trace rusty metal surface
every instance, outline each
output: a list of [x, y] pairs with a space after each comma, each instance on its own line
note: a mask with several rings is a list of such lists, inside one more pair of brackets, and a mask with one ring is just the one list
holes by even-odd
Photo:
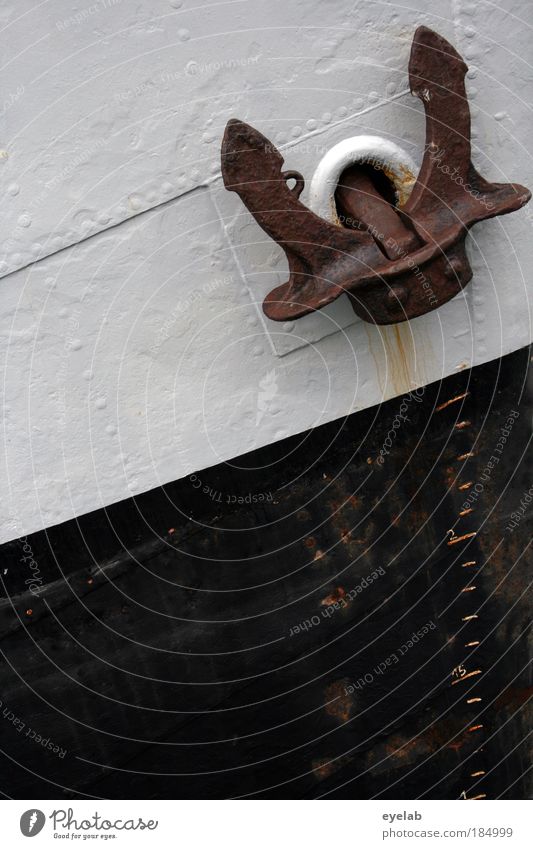
[[[454, 48], [441, 36], [426, 27], [418, 27], [414, 36], [409, 65], [410, 91], [421, 99], [426, 113], [426, 142], [421, 170], [406, 204], [384, 208], [365, 184], [346, 185], [340, 199], [352, 212], [357, 224], [350, 229], [330, 223], [315, 215], [298, 200], [304, 181], [299, 173], [283, 171], [283, 156], [259, 131], [239, 120], [229, 120], [223, 139], [221, 157], [225, 188], [237, 192], [260, 226], [284, 249], [289, 263], [290, 279], [267, 295], [263, 307], [266, 316], [279, 322], [298, 318], [324, 306], [347, 291], [356, 314], [368, 322], [387, 324], [401, 322], [429, 312], [453, 298], [470, 280], [473, 274], [464, 249], [468, 230], [477, 222], [521, 208], [531, 197], [529, 190], [518, 184], [491, 184], [478, 174], [471, 161], [470, 136], [470, 113], [464, 83], [467, 66]], [[349, 200], [349, 193], [371, 195], [365, 200]], [[295, 179], [297, 183], [290, 189], [288, 182]]]
[[[532, 690], [528, 670], [530, 495], [531, 392], [525, 387], [530, 353], [526, 350], [431, 385], [416, 395], [395, 400], [202, 472], [173, 484], [4, 547], [0, 615], [1, 694], [0, 735], [1, 791], [17, 798], [206, 798], [243, 796], [289, 798], [523, 798], [529, 796], [528, 705]], [[58, 754], [43, 747], [42, 739], [59, 747]]]

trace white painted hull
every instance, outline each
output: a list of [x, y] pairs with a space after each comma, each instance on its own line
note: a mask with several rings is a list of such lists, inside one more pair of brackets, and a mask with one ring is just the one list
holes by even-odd
[[443, 10], [420, 0], [408, 8], [349, 2], [220, 2], [215, 4], [103, 0], [76, 12], [70, 0], [35, 7], [25, 0], [4, 9], [3, 131], [1, 165], [3, 181], [0, 319], [5, 422], [1, 474], [3, 511], [0, 542], [53, 525], [342, 416], [522, 347], [531, 341], [531, 219], [528, 209], [475, 227], [468, 244], [475, 277], [464, 293], [437, 311], [397, 327], [373, 327], [358, 320], [344, 297], [320, 313], [286, 326], [268, 321], [260, 311], [264, 294], [287, 277], [284, 255], [258, 227], [236, 195], [225, 192], [220, 178], [219, 145], [226, 121], [233, 116], [249, 121], [283, 150], [287, 169], [301, 170], [308, 183], [301, 200], [309, 204], [308, 185], [324, 153], [348, 136], [373, 133], [400, 144], [419, 165], [424, 141], [423, 109], [408, 91], [406, 76], [411, 37], [422, 22], [450, 38], [471, 65], [467, 80], [472, 109], [474, 163], [487, 179], [533, 185], [533, 168], [529, 154], [532, 49], [525, 0], [494, 6], [455, 2]]

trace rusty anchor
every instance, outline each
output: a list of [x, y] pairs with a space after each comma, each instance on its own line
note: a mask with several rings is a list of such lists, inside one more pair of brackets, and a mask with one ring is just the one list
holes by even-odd
[[268, 294], [262, 307], [267, 317], [276, 321], [294, 320], [329, 304], [343, 293], [348, 293], [355, 313], [366, 321], [382, 325], [401, 322], [429, 312], [450, 300], [469, 282], [473, 274], [464, 247], [468, 231], [476, 222], [520, 209], [531, 197], [529, 190], [518, 184], [489, 183], [478, 173], [471, 162], [470, 113], [464, 82], [467, 66], [456, 50], [440, 34], [421, 26], [414, 34], [409, 64], [410, 91], [421, 99], [426, 113], [426, 142], [421, 169], [407, 201], [401, 206], [380, 192], [364, 171], [356, 167], [344, 173], [335, 198], [341, 221], [351, 220], [351, 228], [322, 219], [299, 201], [305, 180], [298, 171], [282, 171], [283, 155], [260, 132], [240, 120], [229, 120], [223, 138], [221, 155], [224, 186], [238, 195], [264, 231], [282, 247], [288, 259], [290, 275], [288, 281]]

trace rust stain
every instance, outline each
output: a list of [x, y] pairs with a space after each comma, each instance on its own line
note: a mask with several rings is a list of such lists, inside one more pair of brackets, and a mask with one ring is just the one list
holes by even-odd
[[478, 669], [467, 673], [461, 677], [453, 679], [451, 683], [454, 685], [467, 679], [478, 675], [482, 673], [482, 670]]
[[458, 488], [460, 491], [464, 491], [470, 488], [473, 484], [472, 480], [459, 486]]
[[316, 541], [314, 537], [308, 537], [308, 538], [304, 540], [304, 545], [309, 548], [315, 547], [316, 545]]
[[465, 420], [455, 424], [455, 429], [460, 430], [462, 430], [472, 425], [470, 420]]
[[323, 551], [319, 549], [318, 548], [314, 555], [313, 560], [313, 561], [317, 561], [322, 559], [325, 555]]
[[471, 538], [477, 536], [477, 530], [476, 532], [472, 532], [459, 536], [455, 536], [448, 540], [448, 545], [450, 546], [460, 542]]

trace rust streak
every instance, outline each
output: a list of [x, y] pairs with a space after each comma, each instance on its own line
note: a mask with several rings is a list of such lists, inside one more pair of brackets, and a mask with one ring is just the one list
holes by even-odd
[[459, 461], [464, 461], [467, 459], [475, 456], [475, 452], [469, 451], [457, 457], [458, 462]]
[[462, 491], [469, 489], [473, 484], [472, 480], [468, 482], [463, 484], [458, 487], [459, 490]]
[[465, 420], [455, 424], [455, 429], [461, 430], [471, 426], [471, 421], [469, 420]]

